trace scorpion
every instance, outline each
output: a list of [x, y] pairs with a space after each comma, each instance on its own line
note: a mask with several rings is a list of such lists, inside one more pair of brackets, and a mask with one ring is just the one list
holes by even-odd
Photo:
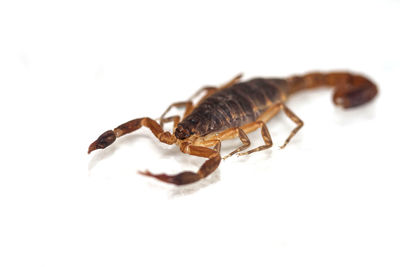
[[[157, 120], [146, 117], [135, 119], [122, 124], [113, 130], [109, 130], [100, 135], [89, 147], [88, 154], [97, 149], [104, 149], [113, 143], [117, 138], [137, 130], [143, 126], [149, 128], [154, 135], [160, 142], [170, 145], [176, 144], [182, 152], [191, 155], [206, 158], [205, 162], [201, 165], [197, 172], [187, 171], [181, 172], [175, 175], [159, 174], [154, 174], [148, 171], [138, 173], [152, 177], [164, 182], [179, 185], [191, 184], [205, 178], [216, 170], [222, 160], [236, 154], [241, 156], [268, 149], [273, 145], [266, 123], [281, 111], [296, 125], [280, 148], [284, 148], [303, 126], [303, 121], [284, 104], [290, 96], [300, 91], [324, 87], [333, 87], [333, 103], [346, 109], [358, 106], [370, 101], [377, 95], [378, 90], [376, 85], [365, 76], [347, 72], [314, 72], [303, 75], [290, 77], [286, 79], [274, 78], [255, 78], [241, 83], [241, 73], [220, 87], [204, 87], [196, 92], [189, 100], [171, 104]], [[242, 144], [239, 147], [222, 158], [220, 154], [221, 141], [238, 137]], [[264, 144], [253, 149], [244, 151], [251, 145], [247, 133], [260, 129]], [[185, 108], [183, 116], [166, 116], [172, 107]], [[168, 122], [173, 122], [173, 132], [165, 131], [163, 125]], [[194, 105], [194, 98], [201, 98]]]

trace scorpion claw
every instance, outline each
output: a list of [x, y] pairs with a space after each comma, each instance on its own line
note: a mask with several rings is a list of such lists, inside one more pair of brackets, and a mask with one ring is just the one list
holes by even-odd
[[137, 173], [147, 176], [155, 178], [159, 180], [167, 183], [171, 183], [177, 185], [183, 185], [193, 183], [197, 181], [202, 178], [197, 173], [189, 172], [183, 172], [176, 175], [171, 176], [166, 174], [154, 174], [146, 170], [146, 171], [142, 172], [140, 171]]
[[103, 134], [99, 136], [97, 140], [95, 141], [89, 146], [88, 153], [89, 155], [93, 150], [102, 149], [103, 149], [107, 147], [113, 143], [116, 139], [116, 135], [115, 135], [114, 131], [110, 130], [103, 133]]

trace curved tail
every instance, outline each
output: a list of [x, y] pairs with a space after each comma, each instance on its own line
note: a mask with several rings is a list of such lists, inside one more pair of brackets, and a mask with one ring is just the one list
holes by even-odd
[[336, 105], [348, 108], [359, 106], [372, 100], [376, 96], [378, 91], [377, 87], [374, 83], [364, 76], [345, 72], [338, 72], [322, 73], [314, 72], [316, 73], [311, 73], [301, 76], [293, 76], [288, 79], [288, 96], [299, 91], [325, 86], [334, 87], [333, 101]]

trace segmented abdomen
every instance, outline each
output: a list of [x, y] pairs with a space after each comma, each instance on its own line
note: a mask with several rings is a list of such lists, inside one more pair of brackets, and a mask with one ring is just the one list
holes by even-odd
[[192, 123], [196, 134], [203, 136], [213, 132], [217, 132], [229, 128], [238, 127], [253, 121], [256, 121], [261, 114], [266, 111], [271, 104], [284, 100], [287, 84], [285, 80], [277, 79], [264, 79], [258, 78], [245, 82], [236, 84], [230, 87], [217, 92], [206, 99], [188, 116], [184, 120]]

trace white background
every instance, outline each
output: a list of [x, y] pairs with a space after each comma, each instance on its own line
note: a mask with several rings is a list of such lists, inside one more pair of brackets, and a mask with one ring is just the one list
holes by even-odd
[[[0, 112], [1, 116], [0, 221], [0, 266], [400, 266], [400, 193], [398, 122], [400, 91], [400, 54], [399, 49], [400, 1], [365, 1], [176, 1], [81, 1], [1, 1], [0, 6]], [[223, 162], [214, 174], [197, 184], [179, 188], [161, 183], [137, 174], [138, 170], [173, 173], [196, 169], [204, 160], [181, 154], [178, 148], [161, 144], [145, 128], [120, 139], [110, 148], [87, 155], [87, 147], [101, 133], [131, 119], [146, 116], [157, 118], [170, 103], [186, 99], [203, 85], [220, 85], [242, 71], [246, 78], [260, 76], [287, 76], [313, 71], [350, 70], [367, 75], [379, 84], [379, 97], [371, 104], [349, 111], [340, 110], [331, 103], [331, 90], [323, 89], [296, 95], [287, 104], [305, 122], [305, 126], [284, 151], [278, 148], [295, 125], [282, 114], [268, 124], [275, 145], [271, 150], [240, 158], [233, 157]], [[235, 148], [240, 141], [223, 142], [223, 155]], [[261, 144], [259, 131], [249, 135], [254, 145]]]

